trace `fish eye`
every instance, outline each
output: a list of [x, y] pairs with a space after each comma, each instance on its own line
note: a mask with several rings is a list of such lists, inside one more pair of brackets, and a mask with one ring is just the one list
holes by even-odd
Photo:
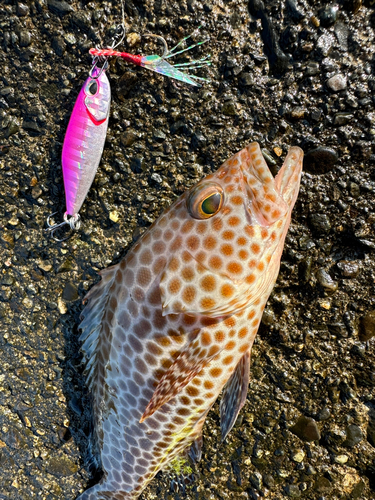
[[96, 80], [94, 79], [89, 82], [86, 88], [86, 94], [90, 95], [92, 96], [96, 94], [98, 90], [98, 84]]
[[194, 188], [192, 190], [187, 200], [187, 208], [191, 216], [196, 219], [206, 219], [212, 217], [220, 211], [224, 200], [224, 196], [223, 189], [217, 184], [209, 183], [211, 184], [204, 184], [198, 185]]

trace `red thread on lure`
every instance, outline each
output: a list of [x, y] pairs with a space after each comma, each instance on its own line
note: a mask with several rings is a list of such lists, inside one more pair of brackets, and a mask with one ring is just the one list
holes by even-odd
[[108, 48], [110, 49], [99, 49], [93, 48], [89, 50], [89, 53], [94, 56], [108, 57], [113, 56], [120, 57], [126, 60], [127, 61], [139, 66], [141, 66], [141, 62], [143, 57], [142, 55], [135, 55], [125, 52], [121, 52]]

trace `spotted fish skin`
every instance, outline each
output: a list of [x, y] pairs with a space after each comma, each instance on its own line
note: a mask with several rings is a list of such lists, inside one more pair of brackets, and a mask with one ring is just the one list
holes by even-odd
[[[86, 363], [87, 383], [92, 393], [96, 435], [104, 475], [102, 481], [79, 496], [79, 500], [122, 500], [135, 499], [160, 469], [193, 446], [196, 456], [200, 454], [201, 432], [206, 415], [224, 387], [220, 411], [222, 434], [227, 435], [245, 401], [249, 377], [250, 352], [266, 302], [277, 278], [284, 241], [299, 188], [303, 153], [298, 147], [291, 148], [278, 175], [273, 179], [257, 143], [253, 143], [229, 159], [214, 173], [206, 177], [169, 207], [133, 247], [120, 263], [101, 272], [102, 280], [88, 293], [80, 327], [83, 354]], [[213, 190], [221, 195], [216, 213], [201, 218], [193, 210]]]

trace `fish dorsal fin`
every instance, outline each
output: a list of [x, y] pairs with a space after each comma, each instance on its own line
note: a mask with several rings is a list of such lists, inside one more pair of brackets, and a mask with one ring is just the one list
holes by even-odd
[[118, 265], [107, 268], [99, 273], [102, 280], [94, 286], [84, 298], [84, 303], [87, 304], [81, 315], [81, 322], [79, 327], [82, 332], [79, 339], [82, 344], [81, 349], [85, 366], [86, 383], [88, 388], [94, 396], [93, 400], [94, 410], [100, 422], [101, 419], [101, 407], [100, 402], [103, 401], [105, 388], [104, 379], [106, 366], [109, 359], [103, 357], [103, 353], [109, 353], [111, 348], [112, 338], [112, 330], [110, 326], [110, 318], [113, 313], [110, 303], [117, 272], [121, 272]]
[[220, 422], [222, 438], [223, 442], [235, 423], [239, 412], [245, 403], [249, 382], [250, 356], [250, 350], [248, 350], [241, 359], [224, 388], [220, 404]]
[[163, 315], [182, 313], [190, 314], [194, 315], [199, 314], [212, 317], [216, 317], [231, 314], [237, 310], [237, 297], [243, 297], [249, 287], [245, 281], [234, 284], [232, 280], [222, 274], [215, 273], [199, 263], [188, 251], [184, 251], [182, 261], [176, 257], [172, 257], [161, 276], [160, 289], [163, 311]]
[[211, 340], [210, 333], [205, 330], [197, 330], [199, 333], [195, 339], [187, 345], [160, 379], [152, 397], [145, 410], [141, 418], [140, 422], [142, 422], [180, 392], [195, 376], [199, 374], [206, 365], [216, 357], [225, 346], [219, 346], [215, 344], [210, 346]]

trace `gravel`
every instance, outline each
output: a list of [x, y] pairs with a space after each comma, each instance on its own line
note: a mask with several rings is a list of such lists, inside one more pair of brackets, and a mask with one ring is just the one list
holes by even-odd
[[[374, 6], [372, 1], [269, 0], [188, 2], [126, 1], [125, 16], [128, 43], [120, 47], [133, 53], [159, 51], [160, 46], [140, 45], [140, 33], [164, 35], [170, 47], [202, 25], [197, 40], [209, 37], [209, 42], [191, 52], [195, 58], [210, 52], [213, 66], [197, 72], [211, 81], [196, 89], [118, 60], [111, 62], [108, 73], [113, 95], [107, 141], [98, 173], [81, 212], [82, 229], [60, 245], [43, 233], [48, 215], [57, 211], [56, 220], [60, 220], [65, 209], [60, 157], [63, 139], [73, 105], [91, 64], [88, 48], [110, 44], [122, 12], [118, 1], [3, 0], [0, 12], [0, 408], [0, 498], [15, 500], [41, 499], [72, 500], [100, 475], [88, 465], [91, 420], [90, 397], [85, 388], [77, 331], [83, 296], [98, 279], [97, 271], [117, 261], [173, 200], [249, 142], [258, 140], [274, 174], [280, 167], [288, 147], [298, 144], [306, 152], [306, 167], [286, 243], [277, 284], [271, 296], [252, 353], [251, 380], [247, 400], [238, 422], [224, 443], [220, 440], [218, 403], [209, 414], [204, 429], [203, 457], [196, 470], [196, 480], [186, 487], [187, 500], [303, 498], [309, 500], [347, 498], [372, 499], [375, 495], [375, 329], [374, 191], [375, 187], [375, 76], [372, 50], [375, 43]], [[171, 488], [170, 474], [159, 474], [142, 495], [142, 500], [183, 498]]]

